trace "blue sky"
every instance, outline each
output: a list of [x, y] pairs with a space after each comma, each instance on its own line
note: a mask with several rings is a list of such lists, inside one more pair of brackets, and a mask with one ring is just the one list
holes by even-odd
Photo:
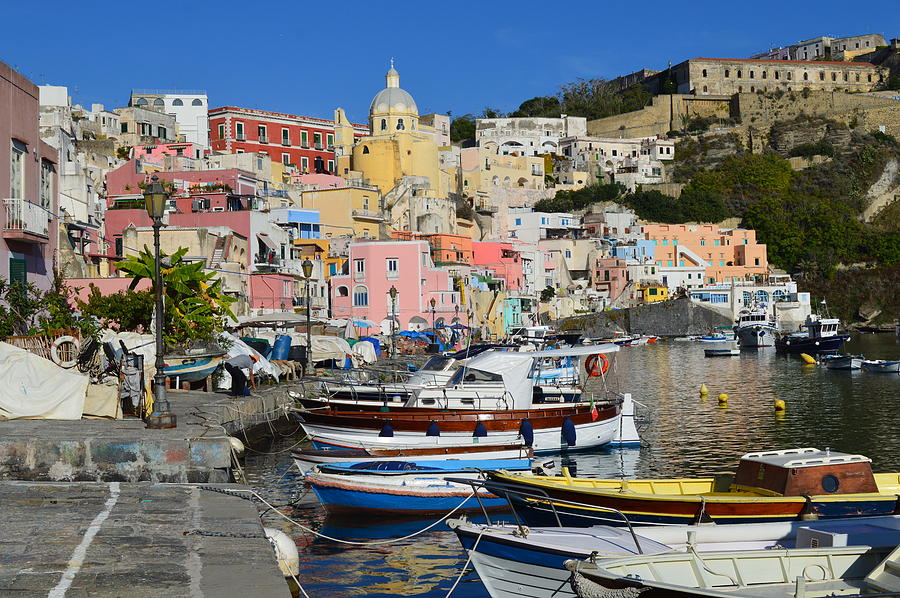
[[610, 78], [644, 68], [662, 68], [692, 57], [744, 57], [773, 45], [786, 45], [816, 35], [840, 36], [871, 32], [900, 37], [900, 11], [897, 0], [870, 0], [861, 11], [843, 1], [793, 2], [782, 3], [726, 0], [667, 2], [564, 2], [530, 1], [376, 2], [240, 1], [71, 2], [47, 1], [4, 3], [0, 20], [0, 58], [39, 84], [67, 85], [76, 103], [104, 103], [108, 108], [125, 105], [131, 88], [207, 89], [211, 106], [234, 105], [330, 118], [336, 105], [345, 108], [353, 121], [366, 122], [369, 101], [382, 86], [389, 59], [393, 56], [404, 86], [415, 98], [421, 112], [478, 113], [486, 106], [512, 111], [524, 99], [555, 92], [560, 84], [580, 78]]

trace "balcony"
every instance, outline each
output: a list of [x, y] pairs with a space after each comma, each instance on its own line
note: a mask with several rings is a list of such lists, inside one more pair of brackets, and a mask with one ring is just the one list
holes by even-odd
[[383, 222], [385, 219], [382, 213], [379, 211], [370, 210], [366, 209], [360, 210], [352, 210], [352, 217], [355, 219], [370, 221], [375, 222]]
[[39, 206], [21, 199], [8, 198], [4, 200], [5, 208], [5, 219], [2, 232], [3, 238], [33, 243], [49, 243], [49, 213]]

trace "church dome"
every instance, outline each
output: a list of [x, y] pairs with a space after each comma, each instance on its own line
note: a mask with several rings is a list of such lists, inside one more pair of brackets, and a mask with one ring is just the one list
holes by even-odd
[[377, 93], [370, 104], [370, 116], [377, 114], [413, 114], [418, 115], [418, 108], [412, 96], [406, 91], [399, 87], [399, 74], [392, 65], [386, 75], [386, 87]]

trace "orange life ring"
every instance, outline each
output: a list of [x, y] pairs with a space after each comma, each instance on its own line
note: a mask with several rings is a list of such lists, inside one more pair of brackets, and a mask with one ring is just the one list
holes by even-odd
[[585, 368], [589, 376], [596, 377], [603, 375], [609, 370], [609, 360], [605, 354], [592, 354], [586, 359]]

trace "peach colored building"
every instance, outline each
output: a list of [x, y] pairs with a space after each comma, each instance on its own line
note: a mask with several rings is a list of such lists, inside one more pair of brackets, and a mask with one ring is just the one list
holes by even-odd
[[740, 281], [757, 274], [767, 274], [768, 267], [766, 246], [757, 242], [754, 229], [726, 229], [713, 224], [643, 224], [643, 231], [646, 239], [655, 242], [654, 256], [658, 265], [664, 267], [674, 267], [679, 265], [676, 255], [678, 245], [685, 246], [706, 261], [706, 283]]

